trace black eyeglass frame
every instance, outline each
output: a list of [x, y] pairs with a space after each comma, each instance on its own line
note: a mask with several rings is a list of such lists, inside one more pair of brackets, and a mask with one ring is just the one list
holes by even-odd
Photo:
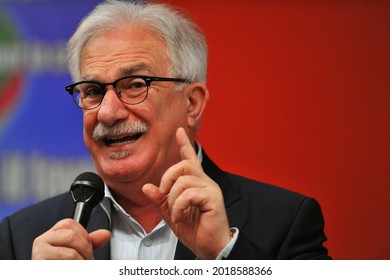
[[[100, 102], [95, 106], [91, 108], [83, 108], [76, 102], [75, 98], [72, 98], [78, 107], [84, 110], [91, 110], [99, 107], [103, 100], [105, 95], [107, 92], [106, 87], [112, 84], [120, 100], [124, 103], [130, 105], [135, 105], [139, 104], [143, 102], [147, 99], [148, 93], [149, 88], [152, 82], [170, 82], [187, 83], [191, 83], [191, 81], [187, 79], [183, 78], [179, 78], [157, 77], [153, 76], [133, 75], [125, 76], [118, 79], [110, 83], [104, 83], [92, 80], [86, 80], [75, 83], [65, 86], [65, 90], [73, 97], [74, 92], [74, 88], [80, 84], [87, 83], [92, 83], [98, 85], [104, 92], [103, 96]], [[128, 103], [124, 101], [120, 98], [120, 92], [118, 93], [116, 89], [117, 84], [121, 81], [129, 78], [139, 78], [145, 81], [146, 87], [146, 91], [145, 98], [139, 102], [133, 103]]]

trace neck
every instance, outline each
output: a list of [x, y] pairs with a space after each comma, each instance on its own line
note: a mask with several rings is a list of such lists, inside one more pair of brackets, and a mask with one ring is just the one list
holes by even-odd
[[[116, 202], [130, 215], [142, 226], [147, 233], [151, 232], [160, 222], [162, 218], [156, 210], [154, 206], [150, 204], [149, 200], [145, 196], [141, 190], [136, 195], [133, 191], [132, 196], [124, 196], [112, 189], [110, 189], [112, 195]], [[131, 199], [127, 198], [131, 197]]]

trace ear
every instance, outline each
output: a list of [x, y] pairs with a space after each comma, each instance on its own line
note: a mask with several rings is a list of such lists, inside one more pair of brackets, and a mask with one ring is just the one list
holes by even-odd
[[209, 92], [206, 86], [203, 83], [197, 82], [191, 84], [187, 86], [186, 90], [187, 102], [187, 123], [188, 127], [196, 132], [197, 128], [199, 124], [204, 110], [209, 99]]

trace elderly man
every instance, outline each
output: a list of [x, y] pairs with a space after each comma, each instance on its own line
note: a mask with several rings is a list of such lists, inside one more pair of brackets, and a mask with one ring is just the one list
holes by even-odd
[[69, 192], [25, 209], [3, 220], [0, 230], [0, 257], [4, 259], [243, 259], [330, 259], [323, 243], [325, 239], [323, 218], [319, 205], [315, 200], [293, 192], [227, 173], [219, 169], [209, 158], [196, 140], [197, 130], [210, 94], [205, 84], [207, 61], [207, 48], [203, 35], [189, 19], [170, 6], [159, 4], [132, 3], [121, 1], [107, 1], [94, 9], [81, 23], [68, 44], [68, 59], [70, 72], [75, 83], [65, 87], [84, 114], [84, 141], [91, 154], [98, 173], [105, 182], [105, 198], [94, 210], [87, 230], [71, 217], [73, 205]]

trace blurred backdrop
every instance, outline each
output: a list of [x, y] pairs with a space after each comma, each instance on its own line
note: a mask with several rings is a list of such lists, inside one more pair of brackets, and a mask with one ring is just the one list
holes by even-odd
[[[321, 204], [326, 221], [327, 246], [334, 259], [390, 259], [390, 147], [390, 1], [368, 0], [319, 0], [315, 1], [305, 0], [240, 0], [189, 1], [171, 0], [166, 2], [182, 6], [203, 29], [209, 44], [209, 64], [208, 85], [212, 97], [205, 114], [199, 137], [204, 149], [225, 170], [284, 187], [316, 198]], [[82, 139], [82, 114], [63, 87], [71, 81], [65, 65], [65, 44], [80, 20], [100, 1], [52, 0], [0, 0], [0, 219], [25, 206], [69, 189], [70, 184], [79, 173], [94, 169]]]

